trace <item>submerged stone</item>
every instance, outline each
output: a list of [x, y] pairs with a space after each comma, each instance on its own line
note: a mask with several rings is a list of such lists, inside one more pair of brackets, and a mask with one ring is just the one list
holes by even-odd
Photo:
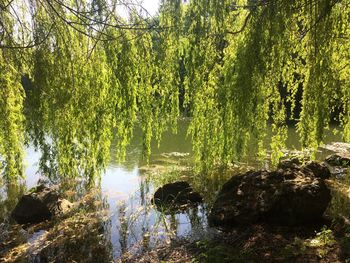
[[327, 167], [322, 164], [312, 162], [304, 166], [298, 168], [286, 169], [280, 169], [276, 171], [252, 171], [242, 174], [234, 175], [229, 181], [224, 184], [215, 201], [209, 216], [209, 221], [211, 225], [218, 226], [233, 226], [239, 224], [250, 224], [260, 221], [284, 225], [297, 225], [319, 221], [322, 217], [331, 199], [331, 193], [323, 179], [328, 177]]
[[164, 209], [176, 209], [182, 206], [198, 204], [198, 203], [202, 202], [202, 196], [198, 193], [193, 191], [192, 187], [186, 182], [182, 181], [178, 181], [178, 182], [166, 184], [157, 190], [154, 195], [153, 201], [159, 209], [163, 210]]
[[51, 219], [52, 217], [64, 214], [73, 207], [73, 204], [67, 200], [62, 198], [58, 191], [54, 187], [50, 188], [43, 185], [40, 185], [32, 192], [23, 196], [22, 197], [11, 214], [15, 221], [20, 224], [37, 223], [47, 220]]

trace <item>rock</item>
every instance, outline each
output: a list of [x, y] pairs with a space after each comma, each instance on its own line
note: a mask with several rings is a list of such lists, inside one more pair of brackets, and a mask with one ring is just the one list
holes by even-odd
[[314, 161], [309, 161], [311, 162], [307, 162], [302, 168], [303, 172], [307, 175], [311, 175], [317, 178], [324, 179], [328, 179], [331, 177], [331, 173], [327, 166], [323, 163], [319, 163]]
[[[218, 226], [230, 226], [255, 223], [259, 221], [284, 225], [298, 225], [318, 221], [321, 219], [331, 199], [331, 193], [322, 178], [326, 177], [325, 166], [314, 162], [303, 167], [291, 169], [272, 171], [250, 171], [246, 173], [233, 176], [229, 181], [224, 184], [215, 201], [209, 216], [209, 221], [211, 225]], [[315, 171], [321, 171], [319, 175], [312, 174]]]
[[73, 206], [73, 204], [67, 200], [62, 198], [58, 192], [54, 187], [50, 188], [43, 185], [39, 185], [34, 191], [30, 193], [23, 196], [18, 203], [12, 213], [12, 217], [20, 224], [37, 223], [47, 220], [51, 219], [52, 217], [64, 214], [70, 210]]
[[157, 207], [162, 209], [165, 208], [169, 208], [176, 209], [182, 206], [197, 204], [202, 202], [202, 198], [199, 193], [193, 191], [192, 187], [186, 182], [182, 181], [178, 181], [178, 182], [166, 184], [155, 192], [153, 200]]
[[285, 169], [298, 168], [302, 163], [298, 157], [294, 157], [292, 158], [283, 160], [278, 164], [278, 168], [281, 169]]
[[332, 166], [350, 167], [350, 154], [340, 153], [336, 153], [338, 154], [333, 154], [327, 157], [325, 161], [328, 164]]
[[323, 150], [325, 150], [336, 153], [345, 154], [350, 154], [350, 143], [340, 142], [332, 142], [332, 143], [320, 146], [319, 148]]
[[285, 170], [287, 172], [286, 170], [291, 169], [301, 169], [303, 170], [305, 175], [322, 179], [329, 179], [331, 175], [331, 173], [327, 166], [323, 163], [319, 163], [314, 161], [310, 161], [306, 162], [304, 166], [302, 166], [303, 162], [298, 157], [294, 157], [294, 158], [282, 160], [278, 165], [277, 168]]
[[189, 156], [189, 153], [173, 152], [169, 152], [171, 153], [162, 153], [161, 156], [168, 158], [184, 158]]

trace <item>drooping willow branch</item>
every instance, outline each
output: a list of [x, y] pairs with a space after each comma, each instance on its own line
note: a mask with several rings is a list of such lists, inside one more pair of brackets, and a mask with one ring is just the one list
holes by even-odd
[[[21, 147], [24, 140], [24, 129], [44, 154], [41, 163], [43, 171], [73, 177], [82, 175], [93, 179], [107, 164], [112, 138], [116, 139], [118, 156], [123, 156], [137, 122], [143, 131], [144, 154], [149, 155], [152, 138], [160, 139], [162, 133], [170, 126], [175, 130], [178, 117], [182, 114], [191, 117], [189, 132], [193, 140], [193, 153], [202, 170], [209, 170], [215, 166], [229, 164], [250, 153], [263, 158], [269, 149], [275, 162], [280, 158], [287, 136], [288, 109], [293, 110], [300, 104], [297, 120], [298, 132], [304, 147], [316, 147], [322, 141], [325, 129], [329, 123], [329, 114], [337, 107], [342, 109], [339, 115], [346, 139], [350, 141], [350, 73], [349, 69], [350, 51], [346, 41], [350, 38], [349, 28], [350, 0], [236, 0], [192, 0], [185, 4], [180, 0], [163, 0], [157, 17], [144, 16], [142, 8], [132, 3], [124, 3], [130, 12], [130, 20], [124, 19], [114, 12], [120, 1], [100, 0], [99, 5], [89, 5], [90, 1], [37, 0], [25, 1], [2, 1], [0, 17], [0, 115], [0, 153], [5, 160], [8, 174], [14, 178], [20, 173]], [[27, 97], [25, 100], [20, 78], [28, 73]], [[45, 141], [46, 134], [52, 137], [52, 145]], [[302, 92], [302, 99], [295, 97], [298, 92]], [[294, 105], [290, 109], [286, 101]]]

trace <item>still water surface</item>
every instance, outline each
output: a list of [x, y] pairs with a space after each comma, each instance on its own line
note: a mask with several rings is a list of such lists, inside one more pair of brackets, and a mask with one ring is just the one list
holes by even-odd
[[[186, 136], [187, 122], [181, 122], [177, 134], [165, 133], [158, 149], [154, 142], [148, 167], [142, 157], [142, 137], [139, 131], [135, 131], [135, 136], [128, 148], [125, 162], [117, 163], [115, 156], [115, 149], [111, 146], [111, 160], [106, 170], [102, 175], [100, 185], [94, 193], [98, 196], [94, 202], [93, 208], [84, 210], [81, 214], [89, 218], [96, 217], [98, 222], [99, 229], [96, 234], [92, 232], [86, 237], [75, 241], [77, 248], [73, 250], [70, 241], [76, 237], [72, 235], [69, 242], [64, 240], [60, 243], [53, 242], [46, 246], [46, 252], [42, 254], [40, 246], [44, 246], [46, 236], [50, 229], [21, 230], [16, 234], [25, 237], [18, 244], [28, 243], [30, 256], [24, 253], [20, 257], [25, 262], [44, 262], [54, 254], [64, 255], [69, 259], [76, 259], [83, 256], [87, 260], [94, 257], [94, 250], [98, 247], [100, 262], [107, 261], [116, 261], [124, 252], [136, 253], [162, 242], [168, 242], [175, 237], [186, 237], [194, 239], [202, 238], [215, 232], [217, 230], [209, 228], [206, 220], [207, 204], [180, 213], [169, 215], [157, 211], [151, 204], [152, 193], [163, 183], [181, 179], [181, 176], [186, 176], [191, 165], [191, 142]], [[30, 145], [26, 150], [26, 177], [23, 187], [19, 190], [11, 191], [11, 187], [1, 186], [0, 198], [1, 224], [3, 229], [9, 232], [15, 228], [15, 223], [10, 219], [9, 214], [16, 201], [25, 191], [37, 185], [39, 180], [43, 180], [38, 172], [38, 164], [41, 154]], [[213, 176], [209, 178], [194, 178], [190, 180], [195, 189], [201, 191], [208, 204], [227, 177]], [[289, 129], [288, 149], [299, 149], [298, 139], [294, 129]], [[348, 199], [335, 194], [333, 206], [329, 211], [336, 213], [335, 205], [340, 208], [348, 206]], [[258, 162], [253, 156], [249, 156], [241, 166], [260, 168], [267, 166]], [[340, 137], [329, 133], [326, 142], [339, 141]], [[8, 256], [9, 252], [8, 248], [0, 246], [0, 259], [2, 254]], [[85, 226], [73, 227], [73, 234], [80, 231], [89, 223], [87, 219]], [[326, 153], [319, 153], [318, 158], [322, 159]], [[6, 239], [9, 235], [0, 236], [0, 238]], [[75, 195], [74, 200], [80, 199]]]

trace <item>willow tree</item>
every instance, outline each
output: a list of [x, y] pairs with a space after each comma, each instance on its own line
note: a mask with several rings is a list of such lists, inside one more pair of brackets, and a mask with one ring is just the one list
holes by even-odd
[[[341, 101], [342, 111], [341, 116], [345, 137], [348, 141], [348, 116], [349, 66], [348, 62], [349, 50], [345, 43], [349, 38], [349, 1], [237, 1], [233, 3], [229, 1], [194, 1], [189, 2], [188, 13], [191, 20], [187, 33], [189, 43], [187, 65], [187, 95], [193, 106], [193, 119], [190, 129], [194, 142], [194, 148], [199, 161], [203, 164], [202, 168], [207, 169], [216, 164], [226, 164], [245, 155], [252, 144], [257, 146], [254, 151], [264, 156], [267, 148], [266, 141], [269, 121], [271, 123], [273, 135], [270, 144], [272, 151], [272, 158], [276, 163], [280, 157], [287, 137], [286, 116], [286, 100], [291, 101], [295, 106], [297, 89], [301, 87], [303, 91], [302, 110], [298, 126], [298, 130], [304, 147], [315, 147], [321, 143], [324, 137], [324, 130], [329, 127], [330, 114], [334, 107], [334, 101]], [[281, 96], [280, 86], [285, 86], [290, 94], [286, 98]], [[224, 49], [218, 43], [224, 43]]]
[[1, 89], [0, 92], [1, 96], [0, 101], [0, 114], [1, 118], [0, 129], [0, 153], [3, 158], [4, 164], [4, 172], [9, 179], [15, 175], [22, 175], [22, 156], [23, 132], [23, 122], [24, 118], [22, 114], [23, 91], [20, 82], [20, 76], [17, 71], [17, 70], [11, 62], [11, 58], [8, 58], [6, 52], [0, 51], [0, 69], [1, 73], [0, 80]]
[[[37, 128], [30, 134], [37, 147], [41, 148], [43, 155], [41, 159], [41, 168], [51, 176], [56, 175], [72, 178], [83, 174], [92, 181], [108, 161], [110, 143], [112, 136], [111, 126], [113, 127], [115, 98], [110, 83], [110, 76], [105, 53], [103, 47], [97, 45], [92, 49], [94, 42], [83, 34], [89, 30], [79, 25], [74, 29], [60, 22], [56, 16], [57, 21], [51, 29], [51, 34], [43, 44], [36, 48], [33, 54], [33, 66], [31, 75], [32, 83], [32, 98], [37, 102], [29, 109], [31, 126]], [[49, 18], [42, 9], [38, 9], [36, 17], [34, 21], [37, 32], [46, 31], [47, 22]], [[59, 15], [65, 19], [71, 19], [60, 5], [53, 6]]]
[[303, 105], [300, 123], [298, 127], [304, 144], [307, 145], [316, 145], [323, 139], [324, 129], [328, 127], [329, 121], [329, 114], [334, 108], [334, 102], [338, 101], [343, 108], [340, 118], [344, 128], [344, 136], [345, 140], [349, 141], [349, 94], [350, 86], [349, 79], [350, 67], [348, 62], [350, 54], [348, 42], [349, 38], [350, 8], [350, 1], [321, 1], [313, 5], [307, 5], [300, 10], [300, 14], [303, 18], [302, 23], [303, 32], [302, 39], [297, 47], [304, 65], [298, 65], [299, 73], [302, 77], [303, 85]]
[[[22, 173], [21, 149], [25, 136], [44, 152], [40, 164], [43, 171], [52, 177], [57, 176], [72, 178], [83, 175], [92, 182], [108, 163], [111, 140], [116, 137], [118, 156], [123, 157], [135, 125], [139, 123], [144, 133], [144, 153], [149, 156], [151, 139], [155, 137], [159, 141], [162, 133], [170, 125], [176, 132], [176, 122], [180, 114], [179, 89], [185, 87], [184, 108], [192, 116], [189, 132], [193, 139], [194, 152], [200, 168], [207, 171], [218, 165], [231, 163], [252, 151], [255, 155], [266, 156], [266, 149], [271, 148], [274, 162], [279, 160], [287, 135], [287, 103], [295, 110], [298, 90], [302, 90], [302, 108], [297, 128], [304, 147], [317, 147], [324, 139], [324, 131], [329, 127], [331, 111], [339, 111], [339, 120], [344, 130], [344, 139], [350, 140], [349, 69], [350, 0], [304, 0], [300, 1], [278, 0], [240, 0], [234, 1], [204, 0], [192, 0], [185, 4], [179, 0], [162, 0], [159, 17], [155, 19], [144, 18], [132, 7], [130, 19], [121, 18], [116, 12], [117, 1], [55, 1], [30, 1], [30, 8], [21, 12], [22, 21], [16, 15], [21, 8], [12, 6], [16, 1], [0, 1], [1, 14], [0, 47], [1, 90], [0, 151], [6, 165], [6, 174], [14, 176]], [[20, 81], [25, 74], [26, 99]], [[272, 129], [272, 139], [267, 141], [270, 125]], [[281, 88], [289, 91], [286, 98], [281, 92]], [[27, 50], [24, 60], [22, 49]]]
[[[116, 14], [114, 8], [118, 2], [113, 0], [112, 10], [106, 1], [95, 1], [91, 2], [79, 1], [73, 3], [42, 1], [34, 2], [32, 7], [35, 11], [31, 18], [34, 42], [30, 58], [31, 69], [18, 74], [26, 74], [26, 92], [28, 96], [25, 103], [26, 129], [28, 140], [41, 150], [40, 170], [51, 178], [73, 178], [84, 175], [91, 183], [108, 163], [111, 140], [116, 137], [117, 156], [122, 159], [125, 154], [125, 148], [129, 141], [136, 122], [140, 122], [144, 135], [144, 153], [149, 156], [151, 138], [160, 136], [168, 122], [166, 116], [170, 116], [173, 124], [178, 116], [178, 107], [168, 107], [167, 97], [174, 97], [175, 104], [178, 96], [173, 92], [175, 85], [170, 85], [165, 89], [162, 85], [171, 79], [164, 73], [160, 73], [166, 63], [164, 59], [162, 65], [155, 60], [153, 34], [149, 30], [151, 21], [142, 19], [132, 10], [132, 17], [129, 24]], [[28, 46], [2, 43], [3, 49], [11, 49], [28, 48]], [[4, 8], [11, 8], [11, 3]], [[21, 174], [19, 170], [14, 173]], [[13, 156], [11, 151], [8, 156]], [[18, 115], [23, 116], [21, 111]], [[14, 133], [19, 132], [18, 128]], [[23, 130], [19, 134], [23, 135]]]

